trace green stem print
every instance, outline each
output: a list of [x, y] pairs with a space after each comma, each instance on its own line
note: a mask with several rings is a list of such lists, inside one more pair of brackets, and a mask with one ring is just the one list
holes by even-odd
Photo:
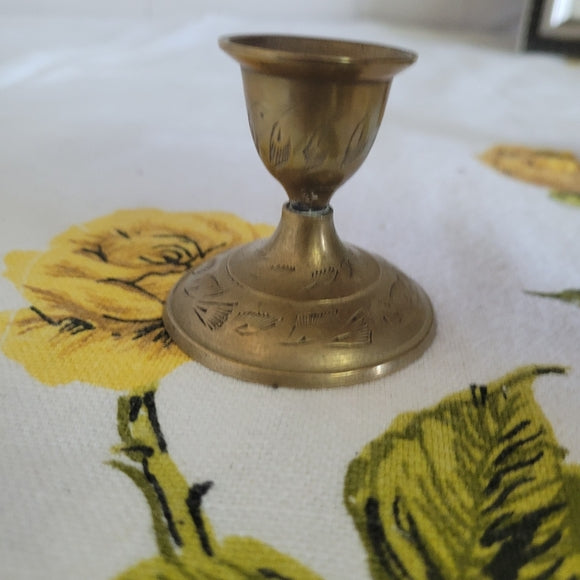
[[580, 466], [564, 463], [565, 451], [558, 445], [550, 425], [533, 396], [532, 385], [536, 377], [549, 373], [564, 373], [563, 367], [523, 367], [488, 385], [473, 385], [466, 391], [450, 396], [432, 408], [399, 416], [385, 433], [369, 443], [349, 466], [344, 487], [344, 501], [367, 551], [370, 570], [374, 580], [401, 579], [453, 579], [538, 580], [551, 578], [571, 580], [580, 578]]
[[125, 473], [141, 489], [150, 508], [159, 555], [136, 565], [118, 576], [118, 580], [267, 580], [321, 580], [318, 576], [293, 559], [254, 539], [241, 537], [230, 537], [221, 542], [216, 539], [210, 523], [202, 508], [203, 497], [211, 488], [212, 482], [197, 483], [190, 486], [172, 460], [158, 420], [153, 390], [141, 396], [122, 396], [118, 402], [118, 429], [122, 444], [114, 450], [132, 462], [114, 460], [109, 464]]

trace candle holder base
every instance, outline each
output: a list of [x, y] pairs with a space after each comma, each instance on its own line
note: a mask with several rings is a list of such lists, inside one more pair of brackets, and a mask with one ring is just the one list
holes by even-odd
[[247, 381], [295, 387], [318, 388], [348, 385], [374, 379], [399, 369], [417, 359], [430, 344], [435, 332], [433, 309], [427, 296], [420, 286], [384, 259], [354, 246], [342, 243], [335, 232], [331, 208], [304, 212], [293, 210], [289, 203], [283, 210], [281, 222], [271, 238], [256, 241], [221, 254], [186, 274], [173, 289], [166, 303], [164, 322], [171, 336], [182, 350], [209, 368]]

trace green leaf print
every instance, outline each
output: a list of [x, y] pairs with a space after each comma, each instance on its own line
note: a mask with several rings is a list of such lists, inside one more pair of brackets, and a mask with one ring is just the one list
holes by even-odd
[[574, 304], [580, 307], [580, 289], [569, 289], [559, 292], [545, 292], [527, 291], [526, 293], [530, 295], [536, 296], [556, 299]]
[[460, 580], [481, 579], [514, 580], [555, 578], [570, 580], [580, 577], [580, 468], [564, 464], [565, 452], [556, 441], [551, 426], [533, 397], [532, 384], [539, 375], [564, 372], [563, 367], [523, 367], [488, 385], [473, 385], [466, 391], [450, 396], [432, 408], [399, 416], [385, 433], [367, 445], [349, 467], [344, 488], [345, 503], [366, 548], [372, 577], [376, 580], [397, 579], [455, 579]]
[[580, 193], [576, 192], [563, 191], [555, 190], [550, 191], [550, 197], [555, 200], [562, 203], [578, 207], [580, 204]]
[[121, 397], [118, 402], [117, 424], [122, 444], [114, 450], [134, 463], [118, 460], [110, 461], [110, 465], [126, 474], [142, 491], [150, 509], [159, 555], [141, 562], [119, 575], [118, 580], [322, 580], [317, 575], [295, 560], [254, 539], [242, 537], [229, 537], [219, 543], [202, 506], [202, 499], [212, 486], [212, 481], [189, 485], [171, 458], [158, 419], [153, 390], [141, 396]]

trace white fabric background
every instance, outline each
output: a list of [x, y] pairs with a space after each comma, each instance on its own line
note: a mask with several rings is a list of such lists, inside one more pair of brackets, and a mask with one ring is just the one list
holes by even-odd
[[[0, 21], [0, 255], [15, 249], [43, 250], [53, 236], [73, 225], [124, 208], [151, 206], [176, 211], [229, 210], [251, 221], [277, 223], [284, 193], [262, 167], [249, 137], [238, 67], [217, 48], [216, 37], [229, 32], [272, 30], [347, 37], [404, 46], [420, 53], [419, 62], [395, 80], [382, 130], [364, 167], [334, 198], [337, 227], [342, 238], [384, 255], [424, 285], [433, 300], [439, 324], [434, 345], [415, 365], [369, 385], [317, 392], [275, 391], [220, 376], [194, 363], [184, 365], [162, 381], [158, 396], [159, 414], [173, 457], [189, 480], [216, 482], [203, 503], [218, 535], [247, 534], [290, 554], [328, 579], [368, 578], [364, 551], [342, 502], [342, 484], [348, 463], [367, 442], [380, 434], [399, 413], [432, 405], [451, 392], [494, 379], [524, 363], [565, 364], [573, 369], [568, 377], [542, 377], [535, 391], [563, 446], [570, 448], [570, 461], [580, 462], [577, 410], [580, 406], [580, 314], [575, 306], [525, 295], [523, 289], [554, 290], [580, 286], [580, 211], [549, 200], [545, 189], [509, 179], [483, 166], [475, 156], [499, 141], [580, 151], [578, 126], [580, 69], [555, 56], [515, 54], [482, 37], [451, 36], [366, 22], [245, 18], [211, 15], [183, 21], [131, 21], [119, 19], [3, 17]], [[129, 479], [104, 464], [118, 440], [115, 421], [117, 393], [78, 383], [53, 390], [31, 379], [19, 364], [0, 356], [1, 433], [0, 574], [4, 578], [105, 579], [156, 553], [148, 510], [138, 490]], [[8, 281], [0, 278], [0, 310], [17, 308], [23, 301]], [[228, 151], [227, 165], [216, 162]]]
[[294, 0], [290, 2], [283, 0], [243, 0], [159, 0], [90, 0], [81, 2], [68, 0], [3, 0], [0, 10], [0, 14], [15, 14], [37, 16], [60, 16], [125, 18], [198, 18], [209, 13], [234, 14], [241, 17], [273, 17], [290, 16], [294, 18], [316, 17], [328, 20], [339, 18], [386, 18], [401, 22], [432, 25], [444, 27], [476, 28], [480, 29], [508, 27], [514, 25], [521, 14], [526, 0], [422, 0]]

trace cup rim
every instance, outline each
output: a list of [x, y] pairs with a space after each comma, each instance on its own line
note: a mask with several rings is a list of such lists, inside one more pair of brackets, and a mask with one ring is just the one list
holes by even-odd
[[321, 37], [278, 34], [233, 34], [219, 37], [219, 46], [231, 56], [243, 64], [261, 66], [266, 64], [275, 65], [294, 65], [300, 63], [309, 63], [313, 65], [338, 67], [344, 69], [388, 68], [394, 72], [413, 64], [417, 59], [417, 53], [387, 45], [362, 41], [356, 41]]

